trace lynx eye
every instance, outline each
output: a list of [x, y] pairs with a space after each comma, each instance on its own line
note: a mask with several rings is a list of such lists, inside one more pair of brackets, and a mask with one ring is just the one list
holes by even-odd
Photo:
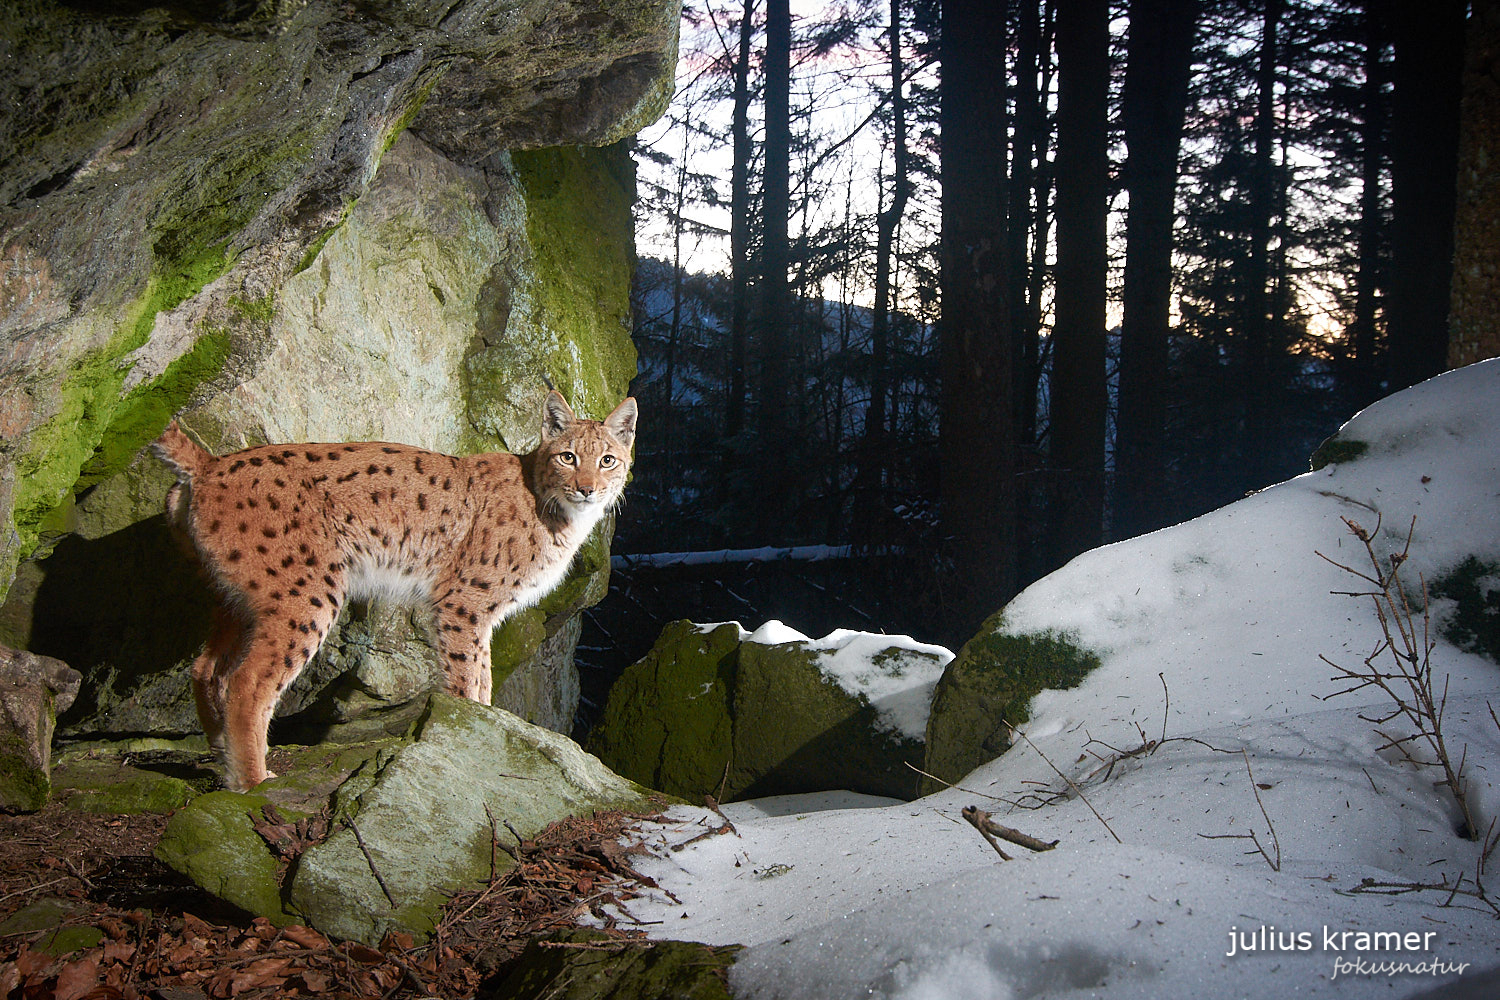
[[576, 465], [576, 455], [570, 451], [563, 451], [557, 457], [562, 463], [569, 466]]
[[613, 455], [605, 454], [600, 459], [600, 463], [601, 468], [610, 468], [614, 466], [617, 460]]

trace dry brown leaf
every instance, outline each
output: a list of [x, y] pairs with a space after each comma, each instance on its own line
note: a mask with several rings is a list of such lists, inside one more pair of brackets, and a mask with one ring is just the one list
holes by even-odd
[[134, 955], [138, 947], [133, 943], [121, 940], [111, 940], [104, 943], [102, 959], [106, 962], [128, 962]]
[[315, 930], [302, 925], [291, 925], [281, 929], [283, 940], [308, 949], [320, 949], [328, 947], [329, 941], [325, 936]]
[[323, 972], [312, 970], [303, 970], [297, 978], [301, 980], [301, 988], [308, 993], [315, 994], [327, 991], [330, 983], [330, 976]]
[[99, 985], [99, 976], [97, 959], [91, 956], [86, 958], [64, 964], [58, 973], [52, 1000], [78, 1000]]
[[414, 938], [412, 934], [404, 932], [393, 931], [386, 934], [381, 944], [381, 950], [388, 952], [392, 950], [410, 951], [414, 946]]

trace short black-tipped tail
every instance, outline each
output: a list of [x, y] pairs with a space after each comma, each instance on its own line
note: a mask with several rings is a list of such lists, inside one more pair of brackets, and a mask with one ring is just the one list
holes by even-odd
[[155, 454], [175, 471], [180, 481], [188, 482], [199, 474], [214, 457], [189, 437], [174, 420], [151, 446]]

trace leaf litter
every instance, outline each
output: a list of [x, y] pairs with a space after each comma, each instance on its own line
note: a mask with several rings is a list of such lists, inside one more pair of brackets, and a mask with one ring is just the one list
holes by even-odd
[[[532, 938], [585, 924], [623, 941], [644, 936], [630, 924], [628, 902], [657, 884], [634, 869], [633, 858], [644, 851], [635, 828], [655, 815], [614, 810], [562, 820], [532, 837], [493, 841], [491, 876], [483, 886], [457, 893], [447, 903], [431, 939], [418, 945], [409, 933], [389, 933], [378, 947], [334, 940], [304, 925], [278, 927], [222, 903], [149, 857], [166, 823], [163, 816], [95, 816], [69, 812], [54, 804], [34, 815], [0, 817], [0, 921], [38, 900], [57, 900], [66, 914], [60, 927], [0, 935], [0, 998], [15, 1000], [187, 1000], [288, 997], [349, 998], [473, 997], [485, 983], [502, 977]], [[288, 821], [272, 808], [251, 821], [280, 857], [288, 862], [328, 833], [326, 815]], [[85, 929], [84, 946], [57, 956], [68, 928]]]

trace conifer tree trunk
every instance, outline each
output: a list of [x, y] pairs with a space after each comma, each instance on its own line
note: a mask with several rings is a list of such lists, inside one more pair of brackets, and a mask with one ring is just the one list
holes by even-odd
[[1387, 314], [1390, 346], [1390, 388], [1393, 392], [1439, 373], [1446, 367], [1452, 271], [1458, 136], [1466, 4], [1461, 0], [1433, 0], [1419, 4], [1399, 2], [1390, 3], [1395, 51], [1392, 123], [1392, 276]]
[[1102, 541], [1106, 409], [1105, 330], [1107, 262], [1106, 225], [1108, 191], [1107, 108], [1109, 69], [1107, 0], [1072, 0], [1059, 6], [1056, 25], [1059, 68], [1057, 179], [1057, 267], [1049, 463], [1055, 488], [1049, 516], [1049, 553], [1055, 566]]
[[1461, 115], [1453, 287], [1451, 303], [1448, 365], [1455, 367], [1500, 356], [1500, 184], [1495, 183], [1495, 164], [1500, 161], [1500, 5], [1491, 0], [1475, 3], [1468, 26]]
[[1265, 0], [1256, 82], [1257, 108], [1253, 131], [1253, 147], [1248, 184], [1249, 239], [1243, 267], [1244, 294], [1243, 343], [1245, 420], [1241, 436], [1242, 458], [1241, 465], [1247, 486], [1256, 488], [1267, 485], [1264, 458], [1273, 420], [1271, 281], [1271, 236], [1275, 197], [1275, 92], [1279, 47], [1279, 33], [1284, 0]]
[[1124, 174], [1129, 197], [1123, 298], [1116, 462], [1117, 495], [1115, 537], [1129, 537], [1162, 526], [1163, 506], [1159, 500], [1167, 469], [1164, 435], [1166, 431], [1174, 208], [1178, 165], [1199, 0], [1131, 0], [1128, 59], [1122, 102], [1122, 114], [1128, 157]]
[[1003, 12], [981, 4], [943, 4], [941, 19], [941, 178], [943, 191], [941, 253], [942, 318], [940, 322], [942, 389], [939, 453], [942, 527], [949, 542], [953, 570], [944, 632], [949, 641], [966, 640], [984, 617], [999, 609], [1015, 592], [1015, 449], [1012, 360], [1005, 254], [1005, 166], [1006, 134]]
[[[788, 0], [767, 0], [765, 68], [765, 120], [762, 267], [758, 313], [755, 324], [759, 351], [757, 398], [760, 445], [757, 468], [763, 488], [780, 491], [791, 488], [785, 450], [794, 444], [789, 439], [791, 307], [788, 274], [789, 261], [790, 171], [790, 64], [791, 22]], [[760, 526], [762, 532], [773, 533], [779, 526], [773, 519], [788, 507], [781, 504], [762, 504], [754, 508], [766, 515]]]
[[1019, 447], [1031, 446], [1035, 441], [1038, 374], [1037, 357], [1037, 331], [1029, 326], [1029, 289], [1032, 263], [1027, 251], [1032, 224], [1045, 229], [1045, 219], [1033, 217], [1033, 187], [1037, 176], [1033, 165], [1039, 141], [1043, 142], [1044, 110], [1039, 96], [1038, 78], [1042, 36], [1040, 0], [1020, 0], [1018, 7], [1015, 114], [1008, 198], [1009, 220], [1007, 229], [1011, 319], [1015, 381], [1014, 398]]
[[1376, 294], [1381, 278], [1381, 244], [1384, 221], [1381, 209], [1381, 182], [1386, 147], [1384, 136], [1387, 117], [1382, 92], [1384, 69], [1382, 57], [1385, 41], [1382, 18], [1367, 4], [1365, 23], [1364, 78], [1361, 88], [1360, 159], [1360, 215], [1357, 234], [1357, 269], [1355, 277], [1355, 299], [1350, 334], [1354, 372], [1355, 404], [1361, 408], [1377, 398], [1381, 374], [1376, 367], [1377, 303]]
[[[752, 152], [749, 131], [749, 74], [755, 0], [745, 0], [740, 26], [733, 84], [730, 251], [731, 263], [731, 308], [730, 351], [724, 431], [725, 438], [735, 438], [744, 428], [748, 331], [750, 312], [750, 224], [749, 170]], [[720, 481], [727, 482], [730, 477], [726, 475]]]
[[892, 294], [891, 273], [896, 232], [904, 213], [909, 194], [908, 162], [901, 42], [901, 0], [889, 0], [889, 68], [891, 92], [893, 165], [891, 202], [876, 215], [877, 233], [874, 281], [874, 299], [871, 317], [870, 398], [865, 417], [865, 431], [855, 489], [857, 501], [862, 509], [861, 520], [867, 524], [878, 517], [882, 471], [888, 461], [887, 402], [889, 383], [889, 335]]

